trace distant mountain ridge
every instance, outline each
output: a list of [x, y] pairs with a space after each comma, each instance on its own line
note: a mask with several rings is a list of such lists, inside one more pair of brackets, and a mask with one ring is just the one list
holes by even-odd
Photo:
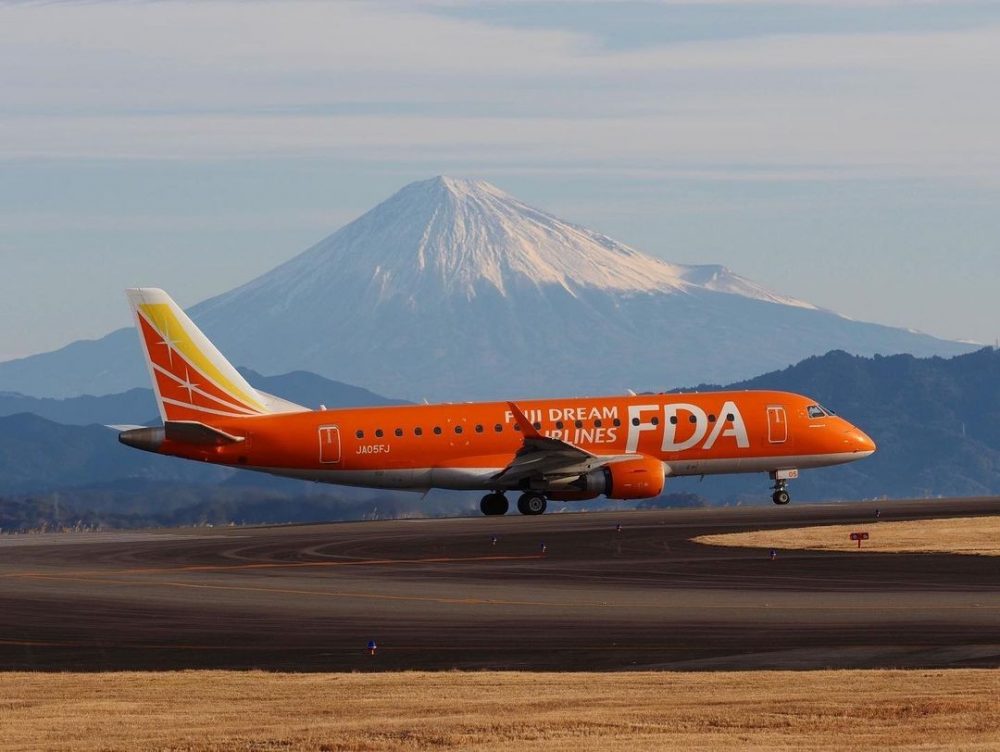
[[[151, 388], [135, 388], [126, 392], [98, 397], [88, 395], [64, 399], [39, 398], [13, 393], [0, 393], [0, 416], [29, 413], [63, 425], [142, 425], [152, 421], [160, 422]], [[402, 400], [384, 397], [363, 388], [327, 379], [318, 375], [300, 371], [271, 377], [263, 376], [249, 369], [240, 368], [240, 371], [255, 387], [313, 409], [324, 405], [328, 408], [401, 404]]]
[[[717, 265], [683, 266], [648, 256], [600, 233], [565, 222], [530, 206], [485, 182], [439, 177], [410, 185], [308, 250], [249, 283], [192, 307], [191, 316], [232, 361], [266, 374], [302, 370], [411, 399], [454, 400], [613, 393], [629, 388], [658, 390], [703, 380], [728, 381], [787, 365], [833, 347], [860, 354], [909, 352], [918, 355], [954, 355], [974, 348], [905, 330], [850, 320], [788, 296], [772, 292]], [[0, 364], [0, 389], [38, 396], [106, 394], [146, 385], [147, 377], [134, 332], [121, 329], [99, 340], [75, 343], [58, 351]]]

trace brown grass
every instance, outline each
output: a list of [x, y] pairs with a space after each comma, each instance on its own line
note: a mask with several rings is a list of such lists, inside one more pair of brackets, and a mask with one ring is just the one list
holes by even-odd
[[857, 543], [849, 539], [850, 532], [867, 531], [871, 539], [862, 542], [862, 550], [882, 552], [927, 552], [1000, 556], [1000, 516], [983, 517], [938, 519], [917, 521], [866, 523], [757, 531], [751, 532], [707, 535], [694, 538], [695, 542], [711, 545], [786, 549], [807, 549], [833, 551], [857, 550]]
[[864, 671], [582, 674], [486, 673], [286, 674], [219, 672], [76, 674], [0, 673], [0, 750], [234, 750], [247, 751], [294, 750], [320, 751], [361, 750], [634, 750], [738, 748], [752, 750], [951, 749], [1000, 750], [1000, 670], [951, 670], [943, 671]]

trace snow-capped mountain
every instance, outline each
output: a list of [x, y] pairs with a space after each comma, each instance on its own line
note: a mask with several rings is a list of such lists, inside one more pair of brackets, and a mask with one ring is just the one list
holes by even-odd
[[[908, 331], [853, 321], [793, 298], [776, 294], [717, 265], [682, 266], [651, 257], [599, 233], [566, 222], [523, 203], [488, 183], [440, 177], [411, 184], [302, 254], [245, 285], [195, 306], [190, 315], [234, 362], [269, 374], [301, 369], [403, 397], [454, 400], [512, 396], [617, 392], [627, 388], [656, 389], [748, 377], [834, 348], [856, 353], [956, 354], [973, 348]], [[134, 333], [121, 330], [95, 342], [78, 342], [62, 350], [0, 365], [0, 389], [53, 396], [111, 392], [145, 383], [146, 377]]]

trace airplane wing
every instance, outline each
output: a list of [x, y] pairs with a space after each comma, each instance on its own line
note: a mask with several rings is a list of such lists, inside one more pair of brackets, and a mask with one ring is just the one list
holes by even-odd
[[542, 435], [513, 402], [508, 402], [515, 422], [524, 436], [523, 444], [515, 454], [514, 460], [493, 478], [505, 485], [515, 486], [522, 480], [532, 478], [536, 479], [569, 477], [583, 474], [609, 463], [626, 459], [634, 459], [635, 455], [596, 455], [563, 440]]

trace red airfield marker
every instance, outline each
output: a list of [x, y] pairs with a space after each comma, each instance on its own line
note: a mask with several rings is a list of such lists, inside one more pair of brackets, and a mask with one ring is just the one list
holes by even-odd
[[860, 550], [863, 540], [869, 540], [869, 532], [860, 531], [858, 532], [852, 532], [850, 535], [850, 540], [857, 541], [858, 547]]

